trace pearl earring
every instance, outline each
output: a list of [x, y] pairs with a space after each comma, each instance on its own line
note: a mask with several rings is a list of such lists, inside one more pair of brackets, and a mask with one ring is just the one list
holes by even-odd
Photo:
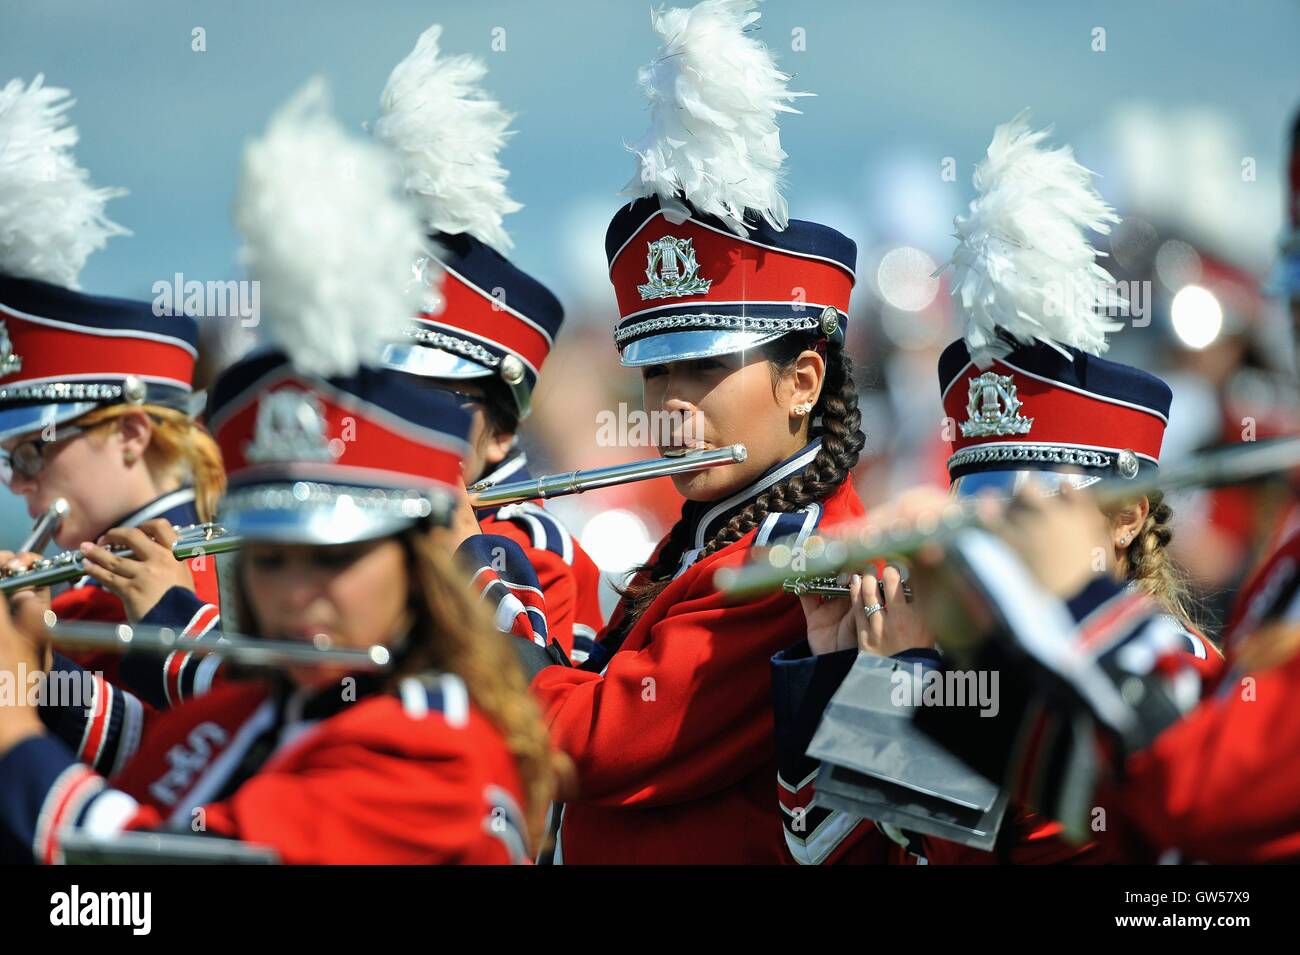
[[812, 410], [812, 403], [803, 403], [793, 407], [792, 412], [797, 416], [801, 417], [806, 415]]

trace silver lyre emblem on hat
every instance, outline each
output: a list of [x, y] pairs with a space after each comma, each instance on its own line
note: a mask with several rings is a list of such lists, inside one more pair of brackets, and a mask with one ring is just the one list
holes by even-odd
[[699, 268], [693, 248], [693, 240], [664, 236], [648, 244], [648, 256], [646, 274], [648, 282], [637, 287], [643, 300], [704, 294], [711, 288], [711, 280], [704, 279], [699, 276]]
[[407, 284], [406, 290], [408, 298], [414, 302], [419, 313], [433, 315], [441, 314], [445, 306], [445, 300], [438, 287], [442, 272], [441, 264], [430, 255], [421, 255], [413, 260], [411, 267], [411, 279]]
[[1034, 419], [1022, 417], [1019, 413], [1022, 404], [1017, 395], [1017, 389], [1012, 377], [986, 372], [970, 380], [967, 409], [968, 420], [961, 423], [961, 434], [967, 438], [997, 435], [1029, 434]]
[[325, 416], [317, 398], [310, 393], [294, 389], [287, 389], [270, 393], [262, 398], [258, 408], [254, 430], [254, 440], [245, 446], [245, 457], [252, 463], [307, 461], [329, 461], [335, 458], [326, 430]]
[[0, 378], [21, 370], [22, 364], [22, 358], [12, 351], [12, 343], [5, 323], [0, 320]]

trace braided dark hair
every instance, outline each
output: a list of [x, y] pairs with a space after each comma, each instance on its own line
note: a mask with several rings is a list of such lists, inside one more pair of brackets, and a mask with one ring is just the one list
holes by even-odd
[[[851, 360], [841, 348], [831, 346], [821, 393], [809, 419], [821, 421], [811, 436], [820, 436], [823, 442], [816, 456], [802, 471], [773, 484], [720, 528], [707, 542], [697, 559], [705, 558], [760, 526], [769, 514], [794, 512], [830, 496], [849, 476], [865, 444]], [[615, 649], [642, 614], [670, 582], [689, 544], [690, 527], [684, 515], [676, 522], [654, 560], [638, 568], [632, 582], [622, 591], [624, 615], [605, 643]], [[763, 349], [771, 367], [773, 386], [793, 369], [800, 353], [814, 347], [817, 341], [806, 335], [788, 334]]]

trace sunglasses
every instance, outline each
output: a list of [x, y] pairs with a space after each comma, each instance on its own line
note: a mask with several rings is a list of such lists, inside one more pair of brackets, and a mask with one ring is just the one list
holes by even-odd
[[34, 478], [42, 471], [45, 465], [45, 449], [85, 433], [92, 429], [73, 426], [62, 426], [57, 429], [57, 436], [48, 440], [43, 436], [19, 443], [9, 452], [0, 452], [0, 479], [6, 486], [10, 485], [14, 476], [18, 475], [29, 479]]

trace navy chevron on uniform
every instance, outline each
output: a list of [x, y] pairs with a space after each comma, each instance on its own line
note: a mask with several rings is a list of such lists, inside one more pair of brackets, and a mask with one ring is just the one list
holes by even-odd
[[534, 569], [517, 543], [500, 535], [478, 534], [466, 538], [457, 549], [457, 556], [470, 575], [473, 586], [488, 606], [496, 626], [501, 632], [522, 637], [544, 648], [549, 642], [544, 598]]

